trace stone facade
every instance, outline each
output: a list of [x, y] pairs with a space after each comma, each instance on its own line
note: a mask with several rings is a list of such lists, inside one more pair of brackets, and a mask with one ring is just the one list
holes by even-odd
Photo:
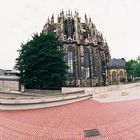
[[109, 69], [107, 70], [108, 82], [109, 85], [122, 83], [127, 81], [127, 75], [125, 69], [121, 68], [116, 68], [118, 69], [113, 68], [115, 69]]
[[106, 80], [107, 78], [107, 84], [111, 85], [113, 84], [117, 84], [125, 82], [127, 82], [127, 74], [125, 68], [126, 61], [123, 59], [114, 59], [116, 58], [112, 59], [111, 58], [110, 62], [107, 63], [107, 69], [106, 73], [107, 77]]
[[79, 14], [77, 11], [73, 16], [72, 12], [68, 11], [65, 15], [63, 11], [62, 10], [58, 16], [57, 21], [58, 22], [54, 22], [54, 18], [53, 14], [50, 20], [49, 18], [46, 24], [45, 24], [43, 28], [43, 32], [55, 32], [60, 38], [63, 43], [60, 47], [64, 52], [65, 56], [64, 55], [64, 59], [66, 63], [69, 67], [67, 74], [68, 79], [65, 86], [98, 86], [105, 85], [106, 81], [106, 65], [109, 61], [111, 58], [108, 45], [106, 41], [103, 38], [103, 36], [101, 32], [97, 31], [97, 30], [90, 17], [89, 20], [85, 14], [85, 21], [81, 23], [81, 17], [80, 19]]
[[0, 69], [0, 90], [12, 90], [19, 91], [20, 87], [19, 84], [19, 73], [15, 72], [17, 71], [11, 70], [6, 70]]
[[0, 79], [0, 89], [3, 90], [14, 90], [19, 91], [19, 81], [10, 80], [6, 80], [2, 79], [4, 80]]

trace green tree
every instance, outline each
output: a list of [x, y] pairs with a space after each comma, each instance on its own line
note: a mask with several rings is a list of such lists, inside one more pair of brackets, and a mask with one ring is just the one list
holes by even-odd
[[133, 77], [131, 78], [140, 77], [140, 63], [138, 59], [137, 58], [137, 62], [136, 60], [131, 60], [127, 62], [125, 68], [128, 75], [128, 78]]
[[136, 61], [132, 59], [130, 60], [126, 63], [126, 64], [125, 68], [128, 75], [134, 76], [134, 65], [136, 62]]
[[140, 77], [140, 63], [138, 62], [133, 65], [134, 73], [134, 77]]
[[19, 56], [16, 60], [16, 64], [15, 68], [20, 71], [20, 82], [26, 86], [28, 88], [47, 89], [57, 87], [61, 87], [64, 82], [66, 79], [66, 71], [67, 67], [64, 62], [63, 57], [64, 56], [63, 51], [60, 50], [60, 47], [61, 43], [58, 37], [55, 33], [41, 33], [39, 34], [35, 34], [31, 37], [33, 38], [25, 44], [22, 44], [20, 49], [18, 50], [19, 54]]

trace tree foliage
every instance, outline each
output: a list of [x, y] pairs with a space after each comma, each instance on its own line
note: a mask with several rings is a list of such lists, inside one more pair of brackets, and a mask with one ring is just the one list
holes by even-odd
[[136, 62], [138, 63], [136, 63], [133, 65], [134, 73], [134, 77], [140, 77], [140, 63]]
[[47, 88], [58, 87], [62, 86], [62, 85], [66, 78], [65, 76], [67, 67], [64, 62], [63, 59], [64, 54], [63, 53], [59, 48], [61, 44], [60, 40], [59, 40], [57, 35], [53, 33], [41, 33], [39, 34], [35, 34], [31, 37], [33, 38], [25, 44], [22, 44], [20, 49], [18, 50], [19, 54], [19, 56], [16, 60], [16, 64], [15, 68], [20, 71], [20, 82], [26, 86], [28, 88], [46, 89]]
[[126, 68], [125, 66], [126, 71], [129, 76], [138, 77], [140, 77], [140, 63], [139, 59], [135, 60], [129, 60], [126, 64]]
[[125, 68], [128, 75], [134, 75], [134, 67], [133, 66], [136, 62], [137, 61], [130, 59], [132, 60], [129, 60], [126, 64]]

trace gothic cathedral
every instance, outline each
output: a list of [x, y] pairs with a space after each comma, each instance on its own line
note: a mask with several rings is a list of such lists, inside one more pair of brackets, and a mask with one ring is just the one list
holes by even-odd
[[43, 32], [53, 32], [57, 33], [63, 43], [61, 47], [65, 54], [64, 59], [69, 68], [67, 71], [67, 79], [65, 87], [66, 86], [85, 86], [89, 87], [94, 86], [99, 86], [106, 85], [107, 78], [106, 71], [107, 62], [109, 62], [111, 58], [109, 48], [107, 43], [103, 38], [103, 36], [101, 32], [97, 31], [96, 27], [95, 26], [92, 22], [91, 18], [87, 18], [86, 14], [85, 16], [85, 20], [86, 21], [82, 22], [80, 17], [77, 11], [73, 16], [72, 12], [68, 11], [65, 15], [63, 11], [62, 10], [58, 16], [57, 21], [58, 22], [54, 22], [54, 16], [53, 14], [50, 20], [49, 18], [46, 24], [45, 24], [43, 28]]

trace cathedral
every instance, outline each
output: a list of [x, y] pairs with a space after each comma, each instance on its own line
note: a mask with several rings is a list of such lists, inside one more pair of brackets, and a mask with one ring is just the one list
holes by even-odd
[[87, 87], [98, 86], [102, 86], [106, 85], [107, 79], [107, 72], [106, 74], [107, 64], [111, 58], [109, 48], [107, 43], [104, 39], [102, 33], [97, 30], [96, 27], [92, 21], [90, 17], [89, 19], [85, 14], [85, 17], [84, 22], [82, 22], [78, 12], [76, 10], [74, 14], [70, 11], [69, 11], [65, 13], [62, 10], [58, 16], [57, 21], [55, 23], [54, 16], [53, 14], [51, 18], [50, 18], [44, 26], [43, 28], [43, 32], [54, 32], [59, 35], [61, 42], [62, 40], [62, 46], [60, 46], [60, 49], [62, 49], [65, 55], [64, 56], [64, 60], [66, 64], [67, 64], [69, 68], [67, 71], [67, 80], [65, 86], [78, 87], [86, 86]]

